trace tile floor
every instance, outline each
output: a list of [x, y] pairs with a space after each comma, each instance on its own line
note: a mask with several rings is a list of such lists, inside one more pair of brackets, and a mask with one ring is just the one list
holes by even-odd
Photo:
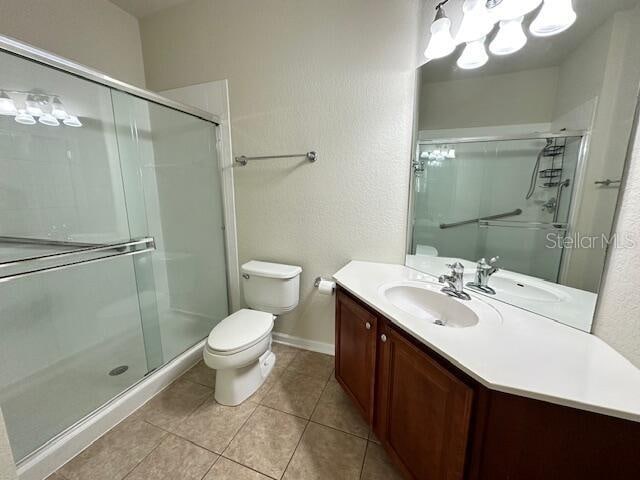
[[55, 473], [47, 480], [266, 480], [270, 479], [301, 480], [393, 480], [401, 478], [335, 379], [333, 373], [334, 357], [274, 344], [273, 349], [277, 356], [276, 366], [264, 385], [249, 399], [235, 408], [219, 405], [213, 398], [214, 373], [200, 362], [161, 393]]

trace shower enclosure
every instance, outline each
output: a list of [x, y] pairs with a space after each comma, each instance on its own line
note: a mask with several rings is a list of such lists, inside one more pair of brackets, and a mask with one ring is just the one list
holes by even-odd
[[558, 134], [536, 134], [528, 136], [435, 140], [420, 142], [413, 168], [413, 228], [409, 250], [411, 254], [459, 258], [474, 261], [484, 257], [500, 256], [500, 268], [556, 282], [561, 281], [564, 252], [562, 248], [549, 248], [550, 241], [564, 237], [570, 229], [572, 217], [572, 204], [582, 150], [583, 134], [576, 132], [565, 132]]
[[228, 314], [227, 285], [220, 174], [217, 156], [217, 126], [209, 115], [125, 85], [3, 38], [0, 47], [0, 267], [0, 402], [16, 461], [23, 460], [62, 432], [207, 336], [213, 326]]

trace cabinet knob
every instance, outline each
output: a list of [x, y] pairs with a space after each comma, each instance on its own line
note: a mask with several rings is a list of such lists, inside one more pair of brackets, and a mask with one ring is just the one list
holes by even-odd
[[382, 334], [381, 337], [380, 336], [382, 342], [385, 343], [387, 340], [387, 336], [384, 334]]
[[370, 330], [371, 328], [371, 324], [370, 322], [366, 322], [365, 326], [367, 330]]

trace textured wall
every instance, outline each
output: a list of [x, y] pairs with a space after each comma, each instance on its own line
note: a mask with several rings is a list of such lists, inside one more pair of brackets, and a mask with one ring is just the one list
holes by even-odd
[[433, 82], [426, 79], [421, 88], [420, 102], [419, 130], [450, 129], [536, 123], [547, 123], [552, 121], [558, 81], [558, 67], [532, 69], [499, 75], [481, 76]]
[[2, 411], [0, 409], [0, 480], [13, 480], [16, 478], [16, 474], [11, 449], [7, 437]]
[[414, 87], [414, 49], [417, 26], [417, 2], [413, 0], [324, 0], [195, 0], [140, 20], [148, 87], [158, 91], [212, 80], [229, 79], [234, 155], [251, 155], [304, 152], [316, 148], [321, 158], [314, 165], [295, 160], [257, 162], [235, 172], [240, 262], [254, 258], [298, 264], [303, 267], [301, 304], [297, 311], [277, 321], [275, 330], [320, 342], [333, 342], [333, 300], [316, 294], [311, 285], [317, 275], [330, 275], [351, 259], [403, 262]]
[[640, 297], [638, 293], [638, 283], [640, 267], [640, 131], [636, 137], [626, 183], [618, 216], [616, 232], [622, 239], [626, 236], [635, 242], [634, 248], [617, 248], [612, 250], [603, 286], [601, 290], [601, 300], [596, 316], [594, 333], [624, 355], [640, 368]]
[[0, 34], [12, 37], [104, 72], [123, 81], [139, 86], [144, 86], [144, 70], [138, 24], [138, 20], [107, 0], [0, 0]]

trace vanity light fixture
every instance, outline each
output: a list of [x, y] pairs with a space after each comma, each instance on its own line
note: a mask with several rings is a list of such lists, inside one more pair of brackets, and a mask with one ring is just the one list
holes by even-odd
[[446, 15], [443, 6], [448, 0], [437, 5], [436, 10], [436, 16], [430, 28], [431, 32], [431, 38], [423, 55], [430, 60], [446, 57], [452, 53], [456, 48], [456, 44], [451, 34], [451, 21]]
[[17, 115], [17, 109], [15, 104], [13, 100], [7, 95], [5, 91], [0, 91], [0, 115], [13, 116]]
[[77, 116], [73, 115], [68, 115], [63, 121], [63, 122], [66, 126], [78, 128], [83, 126], [83, 125], [80, 121]]
[[[48, 126], [57, 127], [61, 122], [70, 127], [82, 127], [83, 125], [77, 116], [71, 114], [67, 111], [58, 95], [37, 91], [0, 90], [0, 115], [13, 116], [15, 121], [20, 124], [27, 125], [34, 125], [38, 123]], [[15, 96], [24, 97], [24, 108], [17, 109], [16, 105]]]
[[457, 62], [458, 67], [469, 70], [479, 68], [485, 65], [489, 59], [485, 46], [485, 36], [480, 39], [467, 43], [465, 48], [462, 53]]
[[38, 122], [44, 125], [51, 126], [58, 126], [61, 124], [60, 123], [57, 118], [50, 113], [46, 112], [45, 112], [38, 118]]
[[464, 14], [462, 22], [456, 37], [456, 43], [460, 44], [470, 42], [486, 36], [491, 32], [495, 24], [486, 6], [486, 0], [465, 0], [463, 6], [463, 12]]
[[521, 17], [509, 20], [504, 20], [500, 22], [500, 27], [497, 34], [489, 46], [489, 50], [496, 55], [508, 55], [516, 52], [523, 48], [527, 41], [527, 37], [523, 29], [522, 24], [524, 17]]
[[59, 97], [54, 97], [52, 104], [51, 115], [59, 120], [63, 120], [69, 116], [65, 109]]
[[33, 125], [37, 123], [34, 117], [28, 113], [25, 109], [20, 109], [15, 117], [15, 121], [20, 124], [25, 125]]
[[539, 37], [545, 37], [558, 34], [568, 29], [576, 21], [577, 15], [572, 6], [572, 0], [544, 0], [543, 6], [538, 15], [530, 26], [530, 30], [533, 35]]
[[43, 111], [40, 105], [40, 103], [33, 94], [28, 94], [25, 101], [27, 113], [33, 117], [38, 117], [42, 115]]

